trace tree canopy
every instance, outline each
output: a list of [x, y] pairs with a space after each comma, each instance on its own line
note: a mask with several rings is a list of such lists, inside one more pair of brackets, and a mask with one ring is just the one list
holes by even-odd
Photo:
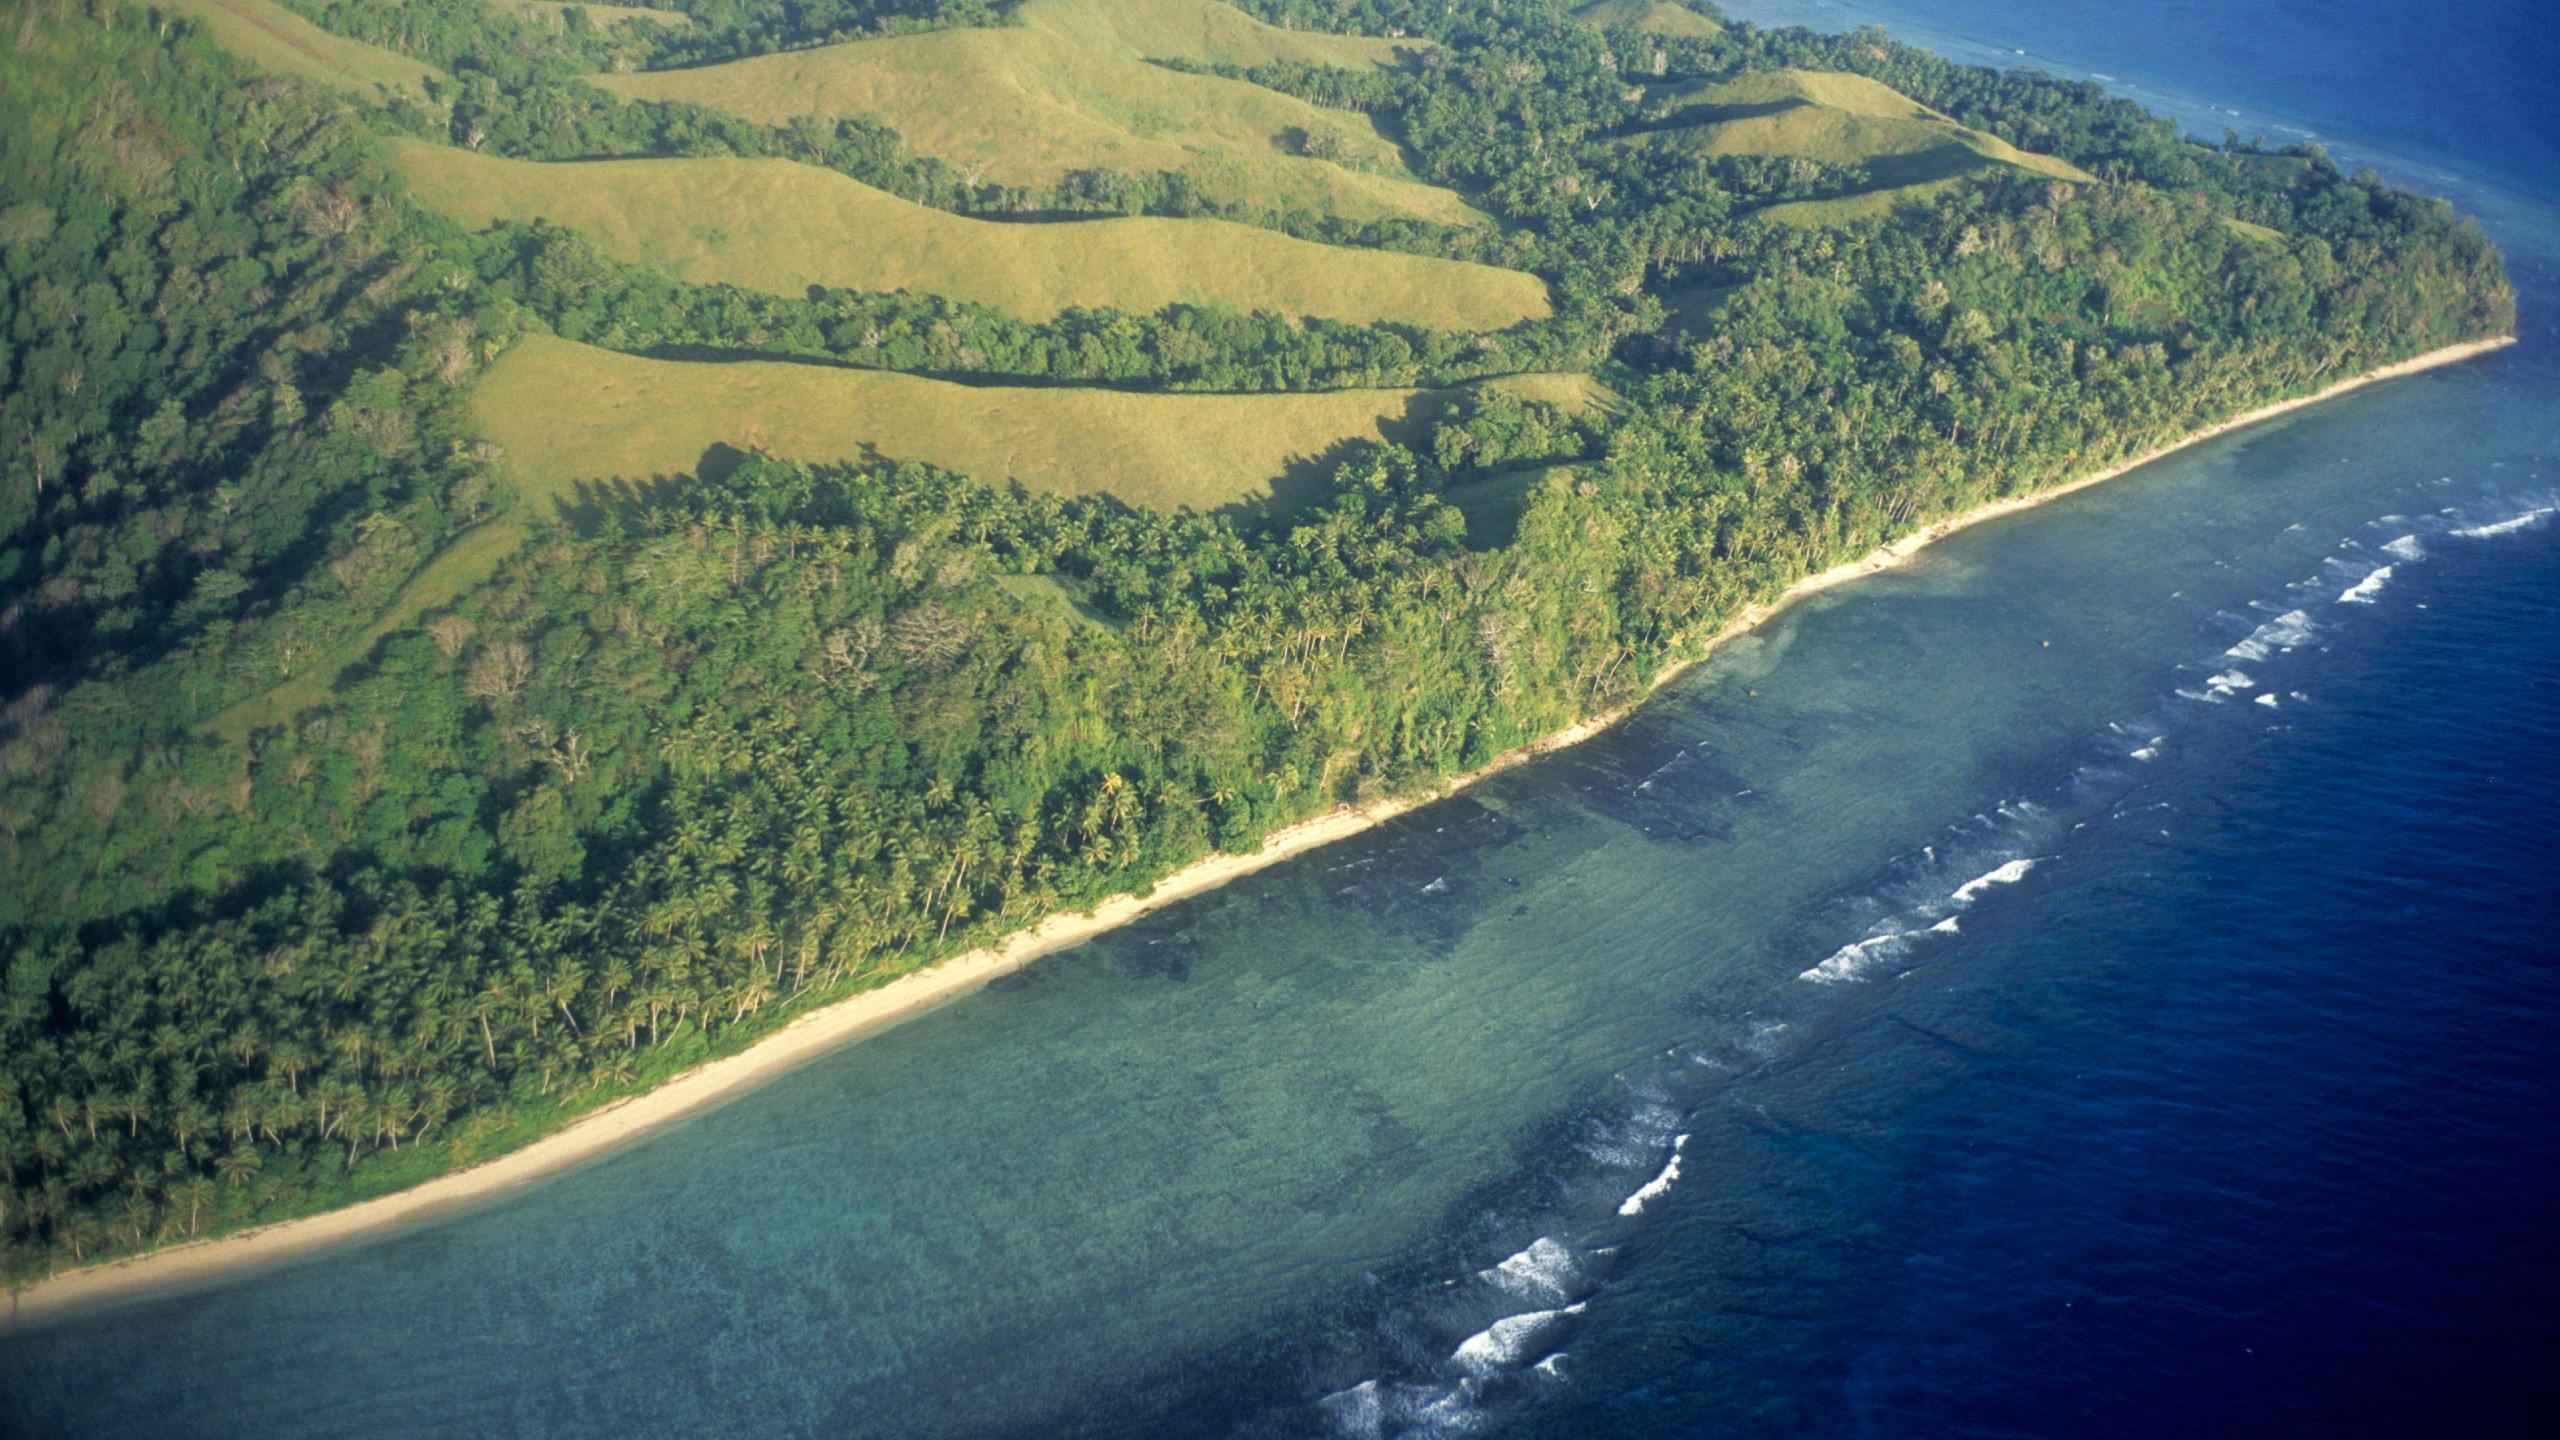
[[[2514, 322], [2499, 255], [2447, 205], [2296, 152], [2208, 145], [2086, 85], [1956, 66], [1883, 38], [1735, 26], [1692, 38], [1575, 23], [1558, 0], [1245, 0], [1273, 23], [1431, 38], [1400, 68], [1258, 67], [1238, 77], [1378, 117], [1427, 179], [1462, 190], [1499, 229], [1343, 225], [1322, 216], [1232, 216], [1341, 243], [1392, 245], [1533, 269], [1556, 293], [1556, 315], [1494, 336], [1352, 326], [1203, 306], [1028, 320], [931, 296], [688, 287], [547, 225], [467, 233], [409, 203], [383, 154], [395, 134], [540, 159], [647, 154], [760, 154], [838, 168], [931, 205], [1040, 223], [1097, 210], [1206, 213], [1166, 177], [1099, 177], [1045, 196], [974, 187], [865, 121], [773, 128], [687, 107], [621, 103], [579, 76], [923, 26], [1000, 21], [984, 0], [678, 0], [690, 27], [547, 25], [476, 0], [294, 0], [322, 26], [434, 62], [452, 87], [381, 108], [249, 69], [182, 20], [28, 5], [0, 61], [0, 848], [0, 1262], [15, 1276], [396, 1188], [762, 1034], [790, 1013], [1156, 878], [1345, 801], [1420, 788], [1632, 697], [1749, 603], [1936, 518], [2072, 477], [2271, 401]], [[1175, 515], [1009, 490], [882, 456], [812, 467], [739, 451], [679, 484], [592, 495], [556, 513], [518, 497], [464, 402], [513, 338], [536, 331], [709, 364], [745, 355], [1018, 381], [1234, 391], [1426, 384], [1549, 367], [1596, 373], [1623, 403], [1580, 415], [1495, 390], [1415, 444], [1349, 446], [1309, 507]], [[1870, 191], [1864, 166], [1633, 145], [1661, 88], [1779, 68], [1860, 74], [2094, 182], [1996, 168], [1836, 224], [1761, 213]]]

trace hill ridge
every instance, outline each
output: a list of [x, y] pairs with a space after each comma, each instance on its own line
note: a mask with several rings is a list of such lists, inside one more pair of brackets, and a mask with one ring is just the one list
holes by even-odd
[[954, 215], [879, 191], [836, 172], [778, 159], [667, 158], [550, 162], [521, 161], [410, 142], [395, 147], [395, 159], [421, 201], [469, 227], [542, 218], [583, 233], [614, 258], [653, 266], [689, 283], [730, 283], [778, 294], [800, 294], [813, 285], [877, 291], [906, 289], [986, 304], [1035, 321], [1074, 307], [1153, 313], [1176, 303], [1207, 303], [1363, 324], [1389, 320], [1441, 329], [1497, 330], [1551, 313], [1545, 285], [1534, 276], [1465, 261], [1327, 245], [1218, 220], [1143, 217], [1011, 224]]
[[1090, 47], [1046, 28], [1021, 26], [946, 30], [794, 50], [703, 66], [595, 77], [598, 85], [628, 100], [683, 100], [779, 127], [811, 114], [825, 120], [868, 115], [894, 128], [910, 149], [999, 184], [1051, 189], [1079, 170], [1180, 171], [1218, 202], [1255, 209], [1309, 208], [1351, 220], [1407, 218], [1447, 224], [1484, 225], [1490, 222], [1456, 193], [1412, 178], [1397, 145], [1357, 112], [1331, 110], [1239, 80], [1167, 69], [1138, 57]]

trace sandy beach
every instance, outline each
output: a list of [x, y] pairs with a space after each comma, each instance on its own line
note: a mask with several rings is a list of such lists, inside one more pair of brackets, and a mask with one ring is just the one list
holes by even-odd
[[[335, 1210], [57, 1274], [13, 1290], [0, 1329], [33, 1325], [93, 1306], [194, 1284], [412, 1225], [445, 1211], [492, 1198], [589, 1160], [837, 1048], [940, 1006], [1052, 952], [1068, 948], [1155, 910], [1315, 848], [1341, 840], [1519, 764], [1589, 738], [1625, 717], [1633, 703], [1561, 730], [1415, 796], [1334, 811], [1275, 832], [1252, 856], [1211, 856], [1161, 881], [1147, 897], [1117, 896], [1089, 913], [1057, 915], [998, 944], [975, 950], [879, 987], [811, 1010], [739, 1054], [701, 1065], [647, 1091], [594, 1110], [513, 1152], [394, 1194]], [[1799, 581], [1774, 600], [1737, 614], [1706, 643], [1704, 653], [1766, 622], [1796, 600], [1893, 567], [1953, 533], [2113, 479], [2170, 453], [2376, 382], [2463, 361], [2513, 343], [2509, 336], [2449, 347], [2340, 382], [2317, 394], [2261, 408], [2120, 464], [2023, 496], [1996, 501], [1921, 529], [1854, 561]], [[1653, 684], [1667, 684], [1688, 666], [1669, 667]]]

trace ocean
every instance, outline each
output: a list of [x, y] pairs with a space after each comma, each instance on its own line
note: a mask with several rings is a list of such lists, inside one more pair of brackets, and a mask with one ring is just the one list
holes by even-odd
[[2534, 327], [2560, 289], [2554, 30], [2532, 5], [1931, 3], [1735, 6], [1748, 17], [1887, 26], [1949, 52], [2101, 75], [2202, 129], [2215, 114], [2453, 196], [2509, 251], [2528, 330], [2522, 346], [2304, 410], [1948, 541], [1899, 570], [1812, 598], [1668, 688], [1619, 729], [1369, 833], [1164, 911], [584, 1167], [397, 1236], [0, 1340], [0, 1433], [35, 1437], [408, 1435], [1025, 1437], [2547, 1435], [2560, 1420], [2560, 1112], [2546, 1068], [2560, 1029], [2560, 355]]

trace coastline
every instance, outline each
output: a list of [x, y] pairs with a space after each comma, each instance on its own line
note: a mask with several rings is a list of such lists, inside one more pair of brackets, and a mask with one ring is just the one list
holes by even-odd
[[[812, 1010], [737, 1054], [704, 1064], [584, 1115], [514, 1151], [399, 1192], [342, 1208], [56, 1274], [14, 1290], [0, 1332], [58, 1319], [76, 1310], [216, 1279], [235, 1271], [309, 1254], [422, 1221], [583, 1163], [816, 1057], [958, 998], [1049, 953], [1078, 944], [1176, 901], [1373, 827], [1527, 761], [1581, 742], [1619, 722], [1646, 698], [1638, 698], [1510, 751], [1486, 765], [1407, 797], [1341, 808], [1271, 833], [1260, 850], [1248, 856], [1212, 855], [1164, 879], [1145, 897], [1117, 895], [1087, 914], [1058, 914], [1003, 941]], [[1769, 602], [1744, 608], [1709, 637], [1695, 658], [1664, 667], [1648, 695], [1803, 597], [1892, 568], [1949, 535], [2110, 480], [2176, 451], [2370, 384], [2466, 360], [2515, 342], [2511, 335], [2448, 347], [2338, 382], [2311, 395], [2262, 407], [2128, 460], [2038, 491], [1988, 503], [1934, 523], [1852, 561], [1797, 581]]]

